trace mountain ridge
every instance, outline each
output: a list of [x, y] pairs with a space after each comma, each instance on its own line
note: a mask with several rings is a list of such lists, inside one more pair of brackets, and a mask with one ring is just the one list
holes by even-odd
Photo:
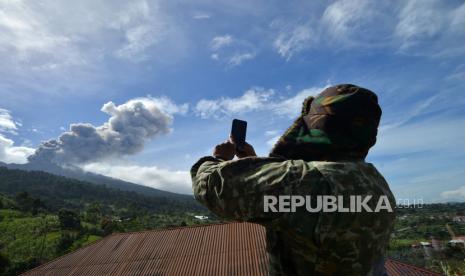
[[64, 168], [55, 164], [39, 162], [31, 162], [24, 164], [8, 163], [0, 162], [0, 167], [5, 167], [9, 169], [15, 169], [27, 171], [41, 171], [60, 176], [62, 176], [78, 180], [93, 183], [91, 184], [105, 185], [112, 188], [119, 189], [123, 191], [132, 191], [140, 194], [152, 196], [162, 196], [172, 198], [192, 198], [191, 195], [176, 193], [162, 190], [114, 178], [95, 173], [87, 172], [78, 167], [70, 168]]

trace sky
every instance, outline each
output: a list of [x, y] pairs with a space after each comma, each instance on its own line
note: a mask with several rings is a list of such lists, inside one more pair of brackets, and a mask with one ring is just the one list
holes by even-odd
[[277, 139], [299, 114], [302, 101], [305, 97], [318, 94], [327, 86], [350, 82], [377, 92], [383, 112], [377, 143], [366, 160], [374, 163], [389, 183], [398, 200], [406, 199], [428, 202], [465, 201], [465, 5], [464, 1], [414, 0], [380, 1], [359, 0], [315, 1], [213, 1], [209, 0], [183, 1], [136, 0], [132, 1], [39, 1], [0, 0], [0, 161], [11, 163], [46, 161], [66, 166], [78, 166], [86, 170], [169, 191], [192, 194], [188, 170], [200, 157], [211, 154], [213, 146], [228, 139], [232, 118], [248, 120], [247, 139], [261, 156], [266, 156]]

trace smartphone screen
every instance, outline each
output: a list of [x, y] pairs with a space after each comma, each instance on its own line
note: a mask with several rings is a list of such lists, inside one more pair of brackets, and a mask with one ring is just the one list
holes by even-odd
[[242, 149], [244, 145], [246, 140], [246, 136], [247, 122], [242, 120], [234, 119], [232, 123], [231, 135], [234, 142], [239, 149]]

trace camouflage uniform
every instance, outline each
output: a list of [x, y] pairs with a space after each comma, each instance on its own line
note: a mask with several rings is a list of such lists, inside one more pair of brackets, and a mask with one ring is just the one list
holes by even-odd
[[[269, 268], [272, 275], [378, 275], [376, 263], [383, 265], [382, 260], [393, 226], [395, 214], [384, 210], [378, 213], [356, 213], [326, 212], [310, 213], [303, 207], [296, 208], [296, 212], [281, 213], [275, 212], [264, 212], [264, 195], [298, 195], [305, 196], [340, 195], [347, 199], [351, 195], [372, 195], [373, 199], [368, 203], [373, 210], [380, 196], [387, 196], [392, 207], [395, 208], [395, 200], [385, 180], [372, 164], [346, 156], [345, 159], [338, 157], [336, 162], [295, 159], [284, 154], [272, 154], [279, 157], [251, 157], [228, 161], [224, 161], [211, 156], [202, 158], [191, 168], [194, 194], [196, 198], [218, 216], [229, 219], [260, 223], [267, 228], [267, 248], [270, 264]], [[288, 144], [293, 143], [289, 133], [293, 133], [292, 126], [281, 139], [277, 146], [284, 141]], [[300, 139], [302, 133], [293, 138]], [[293, 124], [298, 128], [303, 126]]]

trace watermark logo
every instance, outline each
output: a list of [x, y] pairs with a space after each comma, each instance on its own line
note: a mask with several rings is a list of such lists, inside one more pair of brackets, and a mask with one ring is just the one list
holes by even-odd
[[[326, 212], [359, 213], [362, 212], [379, 212], [383, 211], [388, 212], [393, 212], [393, 209], [389, 201], [387, 196], [383, 195], [377, 199], [376, 205], [370, 204], [371, 200], [375, 200], [372, 195], [352, 195], [348, 196], [320, 195], [316, 196], [286, 195], [275, 196], [273, 195], [264, 195], [264, 212], [278, 212], [283, 213], [296, 212], [297, 208], [301, 208], [304, 207], [309, 213]], [[376, 206], [373, 208], [369, 206]]]
[[423, 198], [397, 198], [396, 201], [397, 201], [396, 208], [401, 209], [413, 209], [417, 208], [419, 209], [423, 208], [425, 204]]

